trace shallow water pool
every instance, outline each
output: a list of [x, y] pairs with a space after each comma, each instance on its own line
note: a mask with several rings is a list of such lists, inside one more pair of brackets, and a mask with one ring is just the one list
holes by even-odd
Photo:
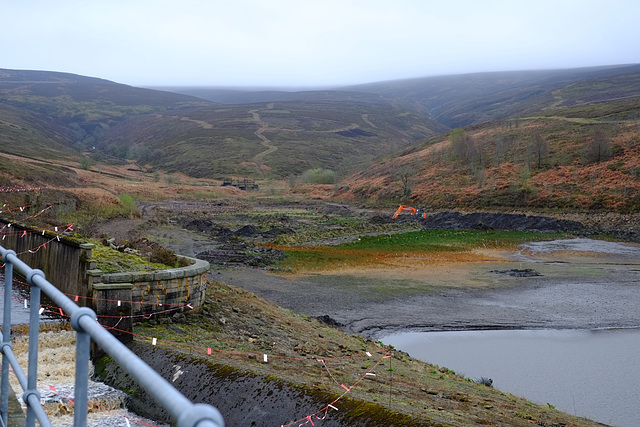
[[436, 332], [411, 332], [389, 335], [383, 338], [383, 342], [408, 353], [415, 358], [452, 369], [457, 373], [472, 378], [487, 377], [492, 379], [494, 387], [502, 391], [542, 404], [548, 403], [565, 412], [613, 425], [626, 426], [640, 426], [640, 329], [617, 329], [613, 330], [527, 330]]

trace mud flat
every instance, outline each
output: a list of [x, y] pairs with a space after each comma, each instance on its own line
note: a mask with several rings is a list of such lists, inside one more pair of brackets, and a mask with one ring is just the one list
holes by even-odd
[[[419, 263], [408, 260], [405, 268], [383, 268], [372, 270], [339, 270], [321, 274], [292, 277], [274, 274], [254, 269], [225, 269], [212, 272], [209, 278], [246, 289], [279, 305], [310, 316], [324, 316], [341, 325], [344, 330], [374, 339], [398, 331], [433, 331], [499, 329], [582, 329], [639, 327], [640, 321], [640, 246], [632, 244], [605, 242], [589, 239], [573, 239], [522, 246], [519, 251], [508, 253], [482, 253], [472, 258]], [[509, 274], [517, 271], [528, 271], [535, 274]]]

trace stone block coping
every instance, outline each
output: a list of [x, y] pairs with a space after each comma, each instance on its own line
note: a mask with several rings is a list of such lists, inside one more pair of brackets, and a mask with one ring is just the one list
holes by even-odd
[[134, 272], [106, 273], [98, 274], [94, 272], [97, 270], [90, 270], [89, 275], [96, 277], [101, 276], [95, 281], [104, 284], [127, 283], [161, 281], [187, 277], [191, 277], [206, 273], [210, 267], [209, 262], [191, 257], [180, 256], [193, 262], [193, 264], [183, 267], [147, 272]]

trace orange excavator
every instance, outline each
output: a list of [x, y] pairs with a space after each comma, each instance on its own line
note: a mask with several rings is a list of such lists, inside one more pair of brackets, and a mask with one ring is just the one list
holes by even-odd
[[400, 205], [398, 209], [395, 213], [392, 218], [396, 219], [401, 212], [407, 210], [405, 211], [410, 211], [413, 215], [423, 219], [426, 218], [426, 212], [419, 208], [417, 209], [413, 207], [404, 205]]

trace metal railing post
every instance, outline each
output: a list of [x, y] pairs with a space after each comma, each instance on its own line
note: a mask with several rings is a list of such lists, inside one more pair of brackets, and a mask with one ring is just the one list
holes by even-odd
[[[9, 262], [3, 257], [5, 264], [5, 279], [3, 324], [2, 347], [6, 345], [11, 346], [10, 342], [11, 328], [11, 302], [12, 294], [13, 272], [13, 264]], [[8, 422], [8, 416], [9, 380], [9, 361], [3, 351], [2, 360], [1, 387], [0, 391], [1, 395], [0, 409], [3, 425], [6, 426]], [[7, 254], [11, 253], [15, 255], [15, 251], [8, 251]]]
[[73, 328], [76, 332], [76, 374], [74, 392], [74, 426], [83, 427], [87, 425], [88, 399], [89, 363], [90, 357], [90, 351], [91, 335], [80, 326], [78, 320], [82, 316], [86, 315], [95, 321], [97, 315], [92, 310], [86, 307], [80, 307], [71, 316], [70, 321]]
[[40, 314], [41, 290], [33, 281], [34, 276], [38, 274], [44, 276], [42, 272], [38, 270], [34, 270], [27, 276], [27, 281], [30, 285], [30, 311], [29, 332], [28, 355], [27, 386], [27, 390], [25, 390], [23, 399], [27, 405], [26, 427], [35, 426], [35, 405], [31, 404], [35, 396], [40, 403], [40, 396], [37, 387], [37, 374]]
[[74, 392], [74, 426], [83, 427], [87, 426], [88, 400], [88, 382], [89, 378], [88, 371], [90, 355], [90, 346], [91, 338], [89, 334], [82, 331], [78, 331], [76, 337], [76, 374]]

